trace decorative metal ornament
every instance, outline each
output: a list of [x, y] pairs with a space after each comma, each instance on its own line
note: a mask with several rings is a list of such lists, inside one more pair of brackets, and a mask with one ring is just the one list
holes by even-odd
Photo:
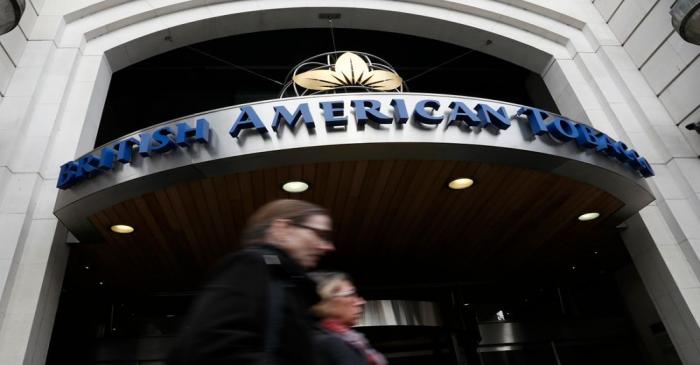
[[321, 54], [305, 60], [293, 68], [281, 93], [280, 97], [356, 91], [404, 91], [405, 87], [404, 81], [387, 62], [373, 55], [361, 52], [340, 51]]
[[26, 4], [24, 0], [0, 0], [0, 35], [4, 34], [10, 31], [16, 27], [19, 23], [21, 17], [25, 9]]
[[676, 0], [671, 6], [670, 13], [672, 17], [672, 25], [682, 38], [688, 42], [700, 45], [700, 0]]

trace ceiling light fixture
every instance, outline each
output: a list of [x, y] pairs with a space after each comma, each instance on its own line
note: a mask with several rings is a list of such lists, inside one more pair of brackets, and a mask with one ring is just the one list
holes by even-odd
[[309, 188], [309, 184], [303, 181], [289, 181], [285, 183], [284, 183], [282, 187], [283, 190], [290, 193], [301, 193], [307, 191]]
[[474, 181], [472, 179], [466, 178], [456, 178], [448, 183], [448, 186], [450, 189], [457, 190], [465, 189], [473, 185]]
[[132, 233], [134, 230], [133, 226], [117, 224], [119, 225], [114, 225], [110, 227], [111, 230], [116, 233], [125, 234]]
[[590, 221], [598, 218], [601, 215], [597, 212], [588, 212], [590, 213], [585, 213], [580, 215], [578, 218], [579, 221]]

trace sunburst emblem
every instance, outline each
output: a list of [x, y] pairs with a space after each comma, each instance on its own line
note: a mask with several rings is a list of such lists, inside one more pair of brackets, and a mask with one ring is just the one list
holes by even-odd
[[326, 53], [307, 59], [294, 68], [282, 92], [281, 97], [294, 95], [299, 96], [314, 94], [344, 92], [360, 90], [365, 91], [403, 91], [405, 85], [402, 79], [389, 64], [377, 57], [363, 52], [342, 51]]

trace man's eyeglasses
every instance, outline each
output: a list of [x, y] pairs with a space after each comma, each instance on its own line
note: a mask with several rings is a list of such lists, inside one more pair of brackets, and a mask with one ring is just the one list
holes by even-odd
[[294, 226], [310, 230], [314, 232], [320, 239], [330, 242], [332, 241], [332, 231], [330, 230], [321, 229], [309, 226], [303, 224], [297, 223], [292, 222], [291, 224]]

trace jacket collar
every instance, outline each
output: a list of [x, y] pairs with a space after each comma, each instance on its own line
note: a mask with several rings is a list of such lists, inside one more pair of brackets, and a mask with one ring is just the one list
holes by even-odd
[[277, 267], [288, 275], [294, 278], [298, 277], [302, 277], [306, 278], [306, 270], [299, 264], [285, 251], [269, 243], [258, 243], [250, 246], [247, 249], [258, 253], [262, 256], [266, 264], [272, 268]]

